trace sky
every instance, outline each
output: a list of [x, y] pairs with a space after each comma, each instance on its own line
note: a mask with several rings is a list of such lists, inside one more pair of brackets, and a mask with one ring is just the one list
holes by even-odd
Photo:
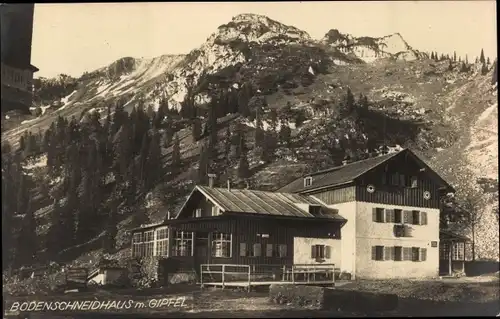
[[105, 66], [122, 57], [149, 58], [165, 54], [184, 54], [201, 45], [219, 26], [228, 22], [236, 15], [243, 13], [261, 14], [288, 25], [292, 25], [309, 33], [313, 38], [320, 39], [329, 30], [334, 28], [354, 36], [383, 36], [397, 32], [414, 48], [422, 51], [434, 51], [452, 54], [454, 50], [461, 56], [468, 55], [470, 62], [484, 49], [485, 55], [494, 59], [497, 55], [496, 16], [495, 1], [386, 1], [318, 2], [314, 1], [300, 2], [224, 2], [106, 3], [35, 4], [32, 52], [32, 64], [41, 69], [35, 76], [52, 77], [62, 73], [74, 76]]

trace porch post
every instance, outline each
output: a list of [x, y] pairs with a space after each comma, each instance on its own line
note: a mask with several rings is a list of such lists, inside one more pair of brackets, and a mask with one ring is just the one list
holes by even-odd
[[172, 240], [173, 236], [172, 232], [173, 232], [172, 226], [168, 226], [167, 237], [168, 237], [167, 244], [167, 257], [173, 256], [172, 255]]
[[448, 275], [451, 276], [452, 274], [452, 257], [453, 241], [450, 241], [449, 244], [448, 262]]

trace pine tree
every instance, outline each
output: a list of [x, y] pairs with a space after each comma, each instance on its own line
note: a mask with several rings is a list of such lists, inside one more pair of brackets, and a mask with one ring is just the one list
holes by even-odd
[[197, 175], [198, 184], [202, 185], [206, 185], [209, 171], [209, 167], [210, 161], [209, 156], [210, 156], [209, 152], [210, 152], [208, 145], [204, 145], [201, 149], [199, 157], [198, 168], [198, 177]]
[[287, 147], [290, 147], [291, 141], [291, 130], [289, 126], [285, 124], [286, 125], [282, 125], [280, 129], [279, 136], [280, 141], [284, 142]]
[[263, 129], [263, 125], [260, 113], [262, 111], [258, 108], [256, 109], [255, 126], [255, 138], [254, 136], [255, 141], [255, 145], [258, 146], [262, 144], [263, 142], [263, 136], [264, 132]]
[[481, 73], [482, 75], [486, 75], [487, 74], [489, 70], [486, 64], [484, 63], [482, 64]]
[[238, 166], [238, 177], [241, 179], [245, 180], [249, 178], [250, 176], [250, 169], [247, 156], [247, 154], [246, 152], [241, 154]]
[[116, 237], [118, 232], [117, 225], [118, 220], [117, 219], [117, 212], [116, 205], [111, 205], [114, 206], [109, 208], [109, 212], [106, 221], [106, 227], [105, 234], [103, 240], [103, 249], [105, 253], [111, 253], [115, 252], [116, 244]]
[[148, 162], [148, 154], [149, 150], [150, 138], [148, 133], [144, 133], [143, 137], [141, 145], [142, 145], [139, 155], [139, 182], [141, 186], [144, 191], [146, 190], [146, 179], [148, 167], [147, 168]]
[[51, 225], [47, 235], [46, 248], [52, 258], [58, 255], [64, 248], [63, 240], [61, 240], [65, 235], [64, 231], [63, 218], [63, 212], [60, 206], [58, 197], [56, 198], [53, 205], [52, 210], [50, 214], [50, 221]]
[[153, 136], [149, 145], [149, 149], [147, 162], [147, 166], [146, 185], [147, 189], [151, 189], [155, 184], [159, 178], [163, 176], [162, 153], [161, 155], [160, 140], [158, 132], [153, 132]]
[[481, 50], [480, 57], [479, 62], [480, 60], [480, 63], [484, 64], [486, 62], [484, 54], [484, 50], [482, 48]]
[[453, 57], [453, 61], [456, 62], [457, 60], [456, 50], [455, 52], [454, 50]]
[[179, 171], [181, 163], [180, 142], [179, 137], [178, 139], [177, 133], [174, 137], [174, 141], [171, 158], [171, 170], [173, 175], [175, 175], [179, 173]]
[[169, 116], [166, 120], [164, 138], [164, 147], [167, 148], [171, 145], [173, 139], [174, 133], [173, 125], [172, 121], [170, 117]]
[[230, 154], [231, 146], [232, 145], [231, 141], [232, 139], [230, 126], [228, 124], [226, 131], [224, 139], [224, 156], [226, 159], [229, 158]]
[[201, 120], [198, 118], [194, 118], [192, 124], [192, 133], [193, 141], [197, 141], [201, 138], [202, 128]]
[[489, 65], [491, 64], [490, 59], [488, 56], [487, 59], [486, 64]]
[[123, 125], [119, 130], [114, 140], [114, 152], [115, 156], [113, 165], [115, 174], [117, 178], [118, 184], [127, 180], [128, 163], [132, 155], [132, 147], [131, 142], [132, 138], [130, 133], [130, 129], [128, 125]]
[[453, 65], [450, 59], [448, 69], [450, 71], [454, 70], [453, 69]]
[[491, 84], [493, 85], [497, 83], [498, 82], [497, 65], [497, 59], [495, 59], [493, 68], [494, 70], [492, 76]]
[[25, 204], [25, 210], [21, 213], [25, 215], [22, 220], [22, 234], [18, 234], [17, 249], [17, 253], [18, 261], [17, 263], [19, 266], [26, 265], [24, 266], [31, 265], [36, 261], [38, 246], [38, 237], [36, 231], [37, 226], [36, 221], [33, 210], [31, 206], [31, 200], [32, 199], [28, 198]]

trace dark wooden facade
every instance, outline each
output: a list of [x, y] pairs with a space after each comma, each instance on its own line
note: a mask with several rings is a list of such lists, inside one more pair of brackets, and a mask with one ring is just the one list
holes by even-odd
[[[442, 190], [440, 186], [429, 172], [429, 168], [424, 168], [411, 157], [397, 156], [370, 170], [350, 183], [329, 188], [324, 188], [320, 190], [314, 190], [308, 193], [318, 198], [329, 205], [352, 201], [376, 203], [393, 205], [440, 209], [440, 196], [442, 196]], [[398, 174], [397, 178], [399, 181], [397, 185], [393, 185], [393, 175]], [[367, 189], [369, 185], [374, 186], [374, 191], [370, 193]], [[412, 177], [416, 182], [416, 186], [412, 186]]]
[[[172, 229], [195, 232], [195, 241], [197, 234], [208, 232], [210, 237], [211, 232], [218, 232], [228, 234], [232, 234], [231, 258], [214, 257], [209, 253], [206, 258], [198, 261], [202, 263], [223, 264], [221, 263], [236, 264], [289, 264], [293, 263], [293, 245], [294, 237], [327, 238], [331, 238], [340, 239], [340, 229], [342, 225], [338, 222], [329, 222], [324, 220], [290, 219], [271, 217], [233, 216], [220, 216], [211, 220], [198, 219], [184, 220], [186, 221], [177, 220], [171, 225]], [[262, 244], [263, 248], [261, 256], [240, 256], [240, 243], [245, 243], [248, 247], [256, 243]], [[266, 256], [265, 246], [268, 244], [279, 245], [286, 245], [287, 248], [285, 257], [270, 257]], [[194, 255], [198, 254], [195, 246]], [[191, 258], [179, 257], [185, 260]]]

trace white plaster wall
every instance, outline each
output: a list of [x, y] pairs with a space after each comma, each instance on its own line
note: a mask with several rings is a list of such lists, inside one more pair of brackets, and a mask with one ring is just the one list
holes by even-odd
[[[294, 264], [335, 264], [335, 268], [341, 268], [342, 257], [341, 254], [341, 240], [337, 239], [308, 238], [303, 237], [294, 237], [294, 251], [293, 260]], [[311, 247], [314, 245], [324, 245], [330, 247], [330, 254], [329, 258], [325, 258], [324, 262], [319, 262], [315, 259], [311, 258]]]
[[339, 215], [348, 220], [346, 223], [341, 229], [341, 270], [346, 272], [351, 273], [353, 279], [355, 278], [356, 266], [356, 219], [356, 201], [344, 203], [328, 205], [331, 207], [339, 210]]
[[[433, 278], [438, 277], [439, 273], [439, 210], [426, 208], [378, 204], [361, 202], [357, 202], [356, 227], [356, 275], [361, 278]], [[412, 229], [412, 237], [395, 237], [393, 233], [393, 223], [377, 223], [372, 221], [372, 212], [375, 207], [391, 209], [416, 210], [427, 212], [427, 217], [428, 221], [427, 225], [409, 225]], [[380, 261], [372, 260], [371, 251], [371, 247], [376, 245], [387, 246], [395, 246], [427, 248], [427, 257], [426, 261], [413, 262], [414, 261]], [[437, 247], [431, 247], [431, 241], [437, 241]]]
[[105, 283], [105, 275], [103, 273], [99, 273], [99, 274], [90, 280], [90, 282], [92, 282], [102, 285]]

